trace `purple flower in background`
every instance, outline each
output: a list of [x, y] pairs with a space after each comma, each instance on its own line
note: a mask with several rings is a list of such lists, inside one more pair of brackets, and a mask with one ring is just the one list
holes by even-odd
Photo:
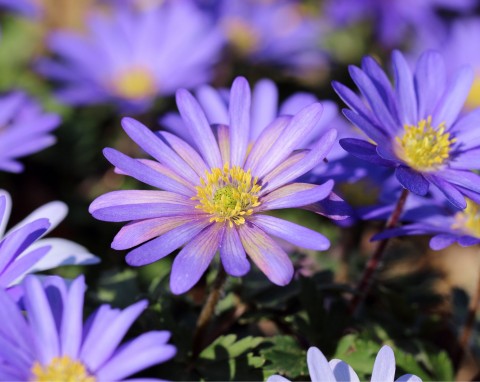
[[391, 0], [387, 1], [381, 0], [328, 0], [326, 6], [326, 14], [340, 26], [368, 19], [373, 23], [377, 37], [381, 43], [388, 47], [396, 47], [410, 37], [417, 39], [421, 36], [444, 36], [447, 30], [446, 25], [439, 16], [437, 10], [443, 9], [463, 12], [473, 8], [476, 0]]
[[45, 113], [37, 102], [22, 92], [14, 92], [0, 97], [0, 170], [17, 173], [23, 171], [23, 165], [16, 160], [18, 158], [35, 153], [54, 144], [56, 140], [54, 136], [49, 133], [60, 125], [60, 119], [58, 115], [49, 113]]
[[300, 69], [315, 69], [325, 66], [326, 62], [325, 52], [321, 50], [321, 39], [324, 32], [322, 27], [325, 23], [309, 14], [301, 7], [301, 3], [295, 0], [279, 1], [231, 0], [220, 3], [220, 18], [219, 22], [227, 37], [231, 46], [237, 54], [255, 63], [273, 63], [278, 65]]
[[[315, 347], [310, 347], [307, 353], [307, 362], [311, 380], [313, 382], [359, 382], [360, 380], [354, 370], [346, 363], [340, 360], [336, 359], [328, 361], [320, 350]], [[371, 379], [372, 382], [393, 382], [395, 377], [396, 364], [394, 354], [391, 348], [385, 345], [380, 350], [377, 355], [373, 368]], [[397, 382], [422, 382], [420, 378], [414, 375], [406, 374], [395, 380]], [[278, 375], [273, 375], [267, 379], [267, 382], [290, 382], [285, 378]]]
[[350, 73], [353, 80], [358, 87], [364, 99], [345, 86], [337, 82], [333, 83], [335, 90], [350, 108], [343, 111], [345, 116], [354, 124], [365, 132], [374, 143], [363, 140], [347, 138], [340, 141], [341, 146], [353, 155], [378, 165], [394, 168], [396, 178], [403, 187], [418, 195], [426, 195], [431, 184], [437, 187], [454, 206], [463, 210], [466, 206], [465, 196], [480, 203], [480, 177], [470, 170], [480, 169], [480, 136], [477, 132], [476, 128], [480, 122], [480, 109], [459, 117], [472, 82], [472, 72], [470, 67], [462, 67], [453, 78], [447, 78], [443, 59], [439, 53], [432, 51], [425, 52], [419, 59], [413, 75], [401, 52], [395, 51], [392, 56], [395, 83], [393, 87], [387, 76], [374, 59], [367, 57], [362, 60], [362, 69], [350, 65]]
[[64, 84], [64, 88], [57, 92], [58, 99], [71, 104], [93, 104], [111, 102], [118, 104], [120, 108], [132, 111], [141, 111], [150, 105], [155, 97], [173, 94], [179, 87], [193, 87], [208, 82], [212, 73], [212, 66], [216, 61], [223, 43], [223, 38], [220, 32], [212, 26], [212, 21], [191, 2], [187, 1], [166, 1], [163, 5], [136, 11], [131, 7], [115, 7], [110, 15], [94, 14], [88, 21], [88, 35], [80, 35], [64, 31], [53, 33], [49, 40], [49, 48], [61, 59], [57, 60], [45, 58], [38, 63], [38, 70], [45, 75]]
[[136, 143], [156, 160], [133, 159], [111, 148], [104, 149], [105, 156], [121, 172], [164, 191], [115, 191], [99, 197], [91, 205], [89, 210], [97, 219], [116, 222], [132, 221], [120, 230], [112, 244], [113, 249], [127, 249], [140, 245], [128, 253], [126, 259], [130, 265], [140, 266], [159, 260], [185, 244], [174, 260], [170, 282], [171, 290], [177, 294], [188, 291], [199, 279], [208, 267], [218, 249], [224, 269], [229, 275], [244, 276], [250, 267], [247, 255], [274, 284], [286, 285], [293, 276], [293, 266], [288, 256], [270, 235], [286, 240], [296, 245], [316, 250], [326, 250], [330, 242], [319, 233], [281, 219], [263, 214], [270, 210], [300, 207], [323, 213], [317, 203], [330, 195], [333, 185], [331, 180], [320, 186], [303, 183], [294, 183], [296, 179], [316, 166], [325, 157], [336, 138], [336, 130], [329, 130], [308, 149], [294, 151], [300, 141], [314, 129], [322, 113], [322, 106], [317, 103], [307, 106], [293, 116], [285, 116], [275, 119], [253, 142], [249, 141], [252, 127], [250, 120], [251, 95], [247, 81], [241, 76], [234, 81], [230, 94], [228, 125], [221, 124], [211, 127], [200, 105], [188, 91], [182, 89], [177, 92], [177, 104], [184, 123], [194, 141], [194, 147], [176, 136], [166, 132], [154, 133], [135, 120], [127, 118], [122, 121], [123, 128]]
[[87, 251], [87, 249], [69, 240], [57, 238], [42, 238], [56, 227], [66, 216], [68, 209], [64, 203], [58, 201], [49, 203], [39, 208], [5, 233], [11, 210], [11, 197], [5, 190], [0, 190], [0, 288], [7, 288], [21, 281], [26, 274], [54, 268], [65, 265], [84, 265], [97, 263], [99, 259]]
[[28, 17], [33, 17], [38, 16], [39, 12], [39, 8], [37, 4], [32, 0], [0, 0], [0, 9], [6, 9], [15, 12], [17, 12]]
[[120, 343], [132, 324], [147, 306], [146, 301], [141, 301], [123, 310], [113, 309], [108, 305], [103, 305], [83, 323], [83, 310], [85, 285], [83, 276], [78, 277], [69, 286], [62, 278], [55, 276], [48, 277], [41, 283], [39, 279], [30, 275], [22, 283], [24, 311], [0, 288], [0, 318], [2, 322], [0, 329], [0, 381], [81, 381], [85, 382], [104, 381], [119, 381], [144, 369], [172, 358], [176, 352], [175, 346], [167, 344], [171, 333], [164, 331], [153, 331], [145, 333], [119, 347]]

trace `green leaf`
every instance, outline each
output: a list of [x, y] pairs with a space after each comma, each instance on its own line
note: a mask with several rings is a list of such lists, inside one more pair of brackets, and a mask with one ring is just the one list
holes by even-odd
[[308, 376], [308, 370], [306, 360], [306, 351], [300, 347], [295, 339], [290, 336], [276, 336], [271, 340], [272, 346], [266, 349], [261, 350], [260, 352], [268, 363], [264, 369], [264, 379], [274, 374], [281, 374], [291, 379]]

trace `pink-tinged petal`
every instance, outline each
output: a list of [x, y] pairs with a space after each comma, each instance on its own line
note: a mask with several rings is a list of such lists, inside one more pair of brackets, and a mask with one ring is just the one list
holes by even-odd
[[327, 250], [330, 246], [329, 240], [321, 234], [317, 232], [291, 222], [271, 216], [256, 214], [248, 219], [268, 234], [285, 240], [300, 247], [316, 250]]
[[336, 379], [332, 370], [327, 360], [323, 354], [318, 348], [314, 347], [309, 347], [307, 354], [307, 363], [311, 380], [313, 382], [336, 382]]
[[252, 260], [267, 277], [271, 281], [275, 284], [283, 286], [289, 283], [293, 277], [294, 271], [293, 266], [288, 256], [280, 246], [263, 231], [247, 220], [247, 222], [239, 226], [238, 231], [242, 244], [246, 252]]
[[257, 211], [262, 211], [276, 209], [291, 208], [300, 207], [314, 203], [326, 198], [332, 190], [334, 183], [331, 179], [323, 184], [318, 186], [312, 184], [302, 183], [296, 183], [290, 184], [275, 190], [261, 198], [261, 205], [257, 207]]
[[130, 138], [147, 153], [164, 165], [176, 173], [193, 183], [198, 182], [198, 176], [189, 165], [168, 146], [164, 143], [160, 137], [156, 135], [144, 125], [137, 121], [131, 118], [123, 118], [121, 123], [123, 128]]
[[37, 360], [43, 364], [48, 364], [52, 358], [60, 356], [60, 347], [58, 334], [51, 308], [40, 281], [35, 276], [27, 276], [24, 282], [25, 298], [25, 304], [29, 319], [29, 324], [35, 336], [33, 345], [36, 350]]
[[222, 239], [225, 225], [223, 224], [214, 223], [207, 227], [182, 249], [176, 257], [173, 263], [170, 279], [170, 288], [173, 294], [181, 294], [186, 292], [195, 285], [208, 267], [218, 248]]
[[275, 189], [287, 183], [296, 179], [309, 171], [324, 159], [336, 141], [337, 131], [333, 129], [323, 135], [313, 146], [305, 157], [295, 164], [286, 169], [277, 176], [267, 182], [264, 189], [262, 187], [262, 192], [267, 192]]
[[216, 167], [221, 168], [222, 164], [220, 152], [216, 141], [210, 126], [202, 109], [193, 96], [186, 89], [179, 89], [176, 94], [177, 105], [180, 113], [185, 123], [196, 143], [202, 156], [206, 161], [210, 168]]
[[230, 130], [230, 166], [242, 166], [246, 155], [250, 130], [250, 115], [251, 97], [250, 88], [247, 80], [243, 77], [237, 77], [234, 81], [231, 88], [229, 108]]
[[275, 142], [259, 161], [254, 173], [257, 176], [262, 177], [278, 165], [290, 155], [294, 149], [297, 149], [298, 143], [308, 134], [314, 129], [323, 112], [323, 107], [318, 102], [302, 109], [300, 112], [293, 116], [290, 122], [283, 132], [280, 140], [277, 139]]
[[128, 249], [138, 245], [161, 235], [175, 228], [192, 220], [191, 216], [179, 215], [181, 216], [172, 216], [155, 218], [132, 222], [122, 227], [115, 237], [111, 245], [112, 249], [121, 250]]
[[62, 319], [60, 331], [60, 339], [61, 353], [64, 357], [66, 355], [74, 359], [77, 359], [79, 353], [82, 339], [83, 319], [83, 307], [84, 295], [86, 287], [83, 275], [75, 279], [70, 286], [65, 303], [64, 312]]
[[330, 367], [334, 374], [336, 381], [361, 382], [352, 367], [346, 363], [338, 359], [334, 359], [329, 362]]
[[84, 341], [80, 354], [80, 358], [88, 369], [94, 373], [100, 367], [109, 359], [118, 346], [133, 323], [144, 310], [148, 306], [147, 301], [143, 300], [136, 303], [126, 308], [113, 319], [109, 323], [104, 329], [96, 338], [89, 336], [89, 341]]
[[247, 158], [245, 165], [245, 169], [251, 169], [253, 174], [257, 177], [257, 167], [262, 159], [266, 156], [269, 151], [278, 138], [289, 124], [292, 118], [288, 116], [283, 116], [277, 118], [273, 121], [265, 128], [256, 141], [253, 146]]
[[230, 161], [230, 139], [229, 130], [228, 126], [222, 124], [217, 126], [217, 136], [222, 159], [223, 162], [226, 163]]
[[195, 149], [194, 149], [186, 142], [175, 135], [168, 132], [163, 132], [157, 132], [173, 149], [199, 176], [203, 176], [209, 169], [204, 161]]
[[380, 382], [393, 381], [395, 374], [395, 359], [393, 351], [390, 347], [385, 345], [381, 348], [376, 357], [371, 378], [371, 382]]
[[188, 196], [192, 196], [194, 193], [191, 188], [187, 187], [183, 184], [161, 173], [152, 169], [151, 167], [140, 161], [129, 157], [111, 148], [105, 148], [103, 151], [105, 157], [115, 166], [125, 174], [154, 187]]
[[220, 248], [220, 257], [226, 272], [233, 276], [239, 277], [245, 275], [250, 269], [250, 264], [248, 260], [244, 249], [237, 231], [236, 227], [230, 227], [227, 225]]
[[[273, 81], [267, 79], [263, 79], [257, 82], [253, 90], [251, 110], [251, 122], [250, 141], [256, 141], [263, 130], [274, 120], [277, 115], [278, 97], [278, 89]], [[285, 108], [285, 103], [281, 106]]]
[[206, 227], [210, 224], [209, 219], [200, 219], [191, 221], [171, 230], [159, 237], [150, 241], [131, 251], [126, 255], [126, 260], [129, 265], [136, 266], [140, 266], [152, 263], [166, 256], [196, 236]]
[[152, 331], [144, 334], [137, 337], [133, 340], [120, 347], [110, 359], [96, 373], [97, 380], [112, 381], [120, 381], [131, 375], [154, 365], [165, 361], [171, 358], [176, 354], [176, 350], [174, 346], [166, 344], [170, 336], [169, 332]]
[[284, 161], [271, 171], [262, 178], [262, 192], [266, 193], [274, 188], [270, 187], [270, 182], [290, 168], [298, 163], [302, 160], [309, 154], [309, 150], [306, 149], [302, 150], [297, 150]]
[[205, 112], [207, 118], [210, 124], [223, 124], [228, 125], [229, 121], [227, 106], [225, 100], [221, 97], [220, 93], [209, 85], [205, 85], [200, 87], [196, 91], [196, 96], [202, 108]]
[[8, 223], [11, 211], [11, 208], [12, 204], [10, 195], [7, 191], [3, 190], [0, 189], [0, 238], [2, 238], [5, 232], [6, 227]]

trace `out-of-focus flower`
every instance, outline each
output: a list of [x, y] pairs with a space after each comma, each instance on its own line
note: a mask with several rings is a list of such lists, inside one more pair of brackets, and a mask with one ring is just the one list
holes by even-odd
[[[313, 382], [359, 382], [360, 380], [354, 370], [346, 363], [340, 360], [336, 359], [328, 361], [320, 350], [315, 347], [311, 347], [307, 353], [307, 362], [311, 380]], [[377, 355], [373, 368], [371, 379], [372, 382], [393, 382], [395, 377], [395, 372], [396, 366], [394, 354], [391, 348], [385, 345], [380, 350]], [[396, 382], [422, 382], [420, 378], [414, 375], [406, 374], [397, 379]], [[273, 375], [267, 379], [267, 382], [290, 382], [285, 378], [278, 375]]]
[[23, 294], [21, 302], [25, 309], [25, 314], [4, 290], [0, 290], [0, 316], [2, 323], [0, 330], [0, 381], [81, 381], [85, 382], [121, 380], [144, 369], [172, 358], [176, 351], [175, 347], [166, 343], [170, 337], [170, 333], [165, 331], [153, 331], [145, 333], [119, 347], [120, 343], [132, 324], [147, 306], [146, 301], [141, 301], [123, 310], [114, 309], [104, 304], [83, 323], [83, 310], [85, 285], [83, 276], [78, 277], [68, 286], [64, 280], [57, 276], [47, 277], [42, 283], [34, 276], [28, 276], [22, 284]]
[[88, 21], [88, 35], [81, 35], [62, 31], [51, 34], [48, 47], [58, 56], [59, 60], [45, 58], [38, 63], [38, 70], [45, 75], [64, 84], [64, 88], [57, 92], [58, 98], [64, 102], [74, 104], [94, 104], [108, 102], [114, 102], [127, 111], [140, 111], [149, 106], [155, 97], [173, 94], [180, 87], [193, 87], [208, 82], [212, 73], [212, 66], [216, 60], [223, 42], [222, 34], [212, 25], [212, 21], [191, 2], [186, 1], [168, 1], [159, 6], [136, 11], [131, 7], [117, 7], [108, 15], [94, 14]]
[[325, 24], [302, 8], [300, 2], [295, 0], [279, 1], [230, 0], [220, 3], [220, 18], [219, 22], [226, 34], [231, 46], [237, 54], [255, 63], [272, 63], [281, 66], [291, 67], [299, 69], [317, 69], [326, 65], [326, 53], [320, 49], [321, 39], [324, 32], [321, 26]]
[[5, 190], [0, 190], [0, 287], [7, 288], [21, 281], [26, 274], [49, 269], [65, 265], [84, 265], [97, 263], [99, 259], [87, 251], [87, 249], [69, 240], [58, 238], [42, 238], [49, 232], [55, 228], [66, 216], [68, 209], [64, 203], [58, 201], [49, 203], [39, 208], [15, 226], [5, 233], [11, 210], [11, 197]]
[[329, 247], [329, 241], [321, 234], [290, 222], [262, 214], [266, 211], [287, 208], [305, 208], [320, 213], [324, 212], [317, 203], [330, 195], [333, 185], [331, 180], [319, 186], [305, 183], [295, 183], [296, 179], [316, 166], [325, 157], [335, 140], [337, 131], [329, 130], [308, 149], [293, 151], [298, 145], [315, 127], [322, 113], [322, 106], [317, 103], [309, 105], [293, 116], [286, 116], [275, 119], [258, 137], [256, 141], [249, 141], [252, 127], [250, 120], [251, 95], [247, 81], [240, 76], [234, 81], [230, 94], [228, 125], [221, 124], [211, 127], [201, 107], [190, 93], [182, 88], [177, 93], [177, 104], [184, 124], [194, 139], [194, 148], [174, 135], [166, 132], [154, 133], [137, 121], [127, 118], [122, 121], [123, 128], [132, 139], [156, 160], [133, 159], [111, 148], [104, 149], [105, 156], [121, 172], [165, 191], [115, 191], [101, 196], [92, 203], [89, 210], [98, 219], [108, 221], [133, 221], [121, 229], [112, 243], [113, 249], [126, 249], [141, 245], [127, 254], [127, 263], [137, 266], [148, 264], [158, 260], [185, 244], [174, 260], [170, 281], [172, 291], [178, 294], [189, 290], [199, 279], [208, 267], [217, 250], [224, 268], [229, 275], [238, 276], [246, 274], [250, 267], [247, 255], [274, 284], [286, 285], [293, 276], [293, 266], [288, 256], [270, 236], [275, 236], [305, 248], [324, 250]]
[[480, 203], [480, 177], [470, 170], [480, 168], [480, 136], [476, 131], [480, 118], [480, 109], [459, 117], [470, 88], [473, 77], [471, 67], [462, 67], [452, 79], [448, 81], [442, 56], [438, 52], [430, 51], [425, 53], [420, 57], [413, 75], [401, 52], [395, 51], [392, 56], [395, 79], [395, 86], [391, 84], [387, 76], [372, 57], [366, 57], [362, 62], [362, 69], [354, 66], [349, 67], [351, 76], [363, 95], [365, 101], [344, 85], [334, 82], [333, 87], [350, 108], [344, 111], [345, 116], [353, 123], [365, 132], [372, 142], [348, 138], [340, 141], [341, 146], [355, 156], [379, 165], [394, 168], [396, 177], [403, 187], [418, 195], [426, 195], [431, 184], [437, 187], [453, 205], [462, 209], [466, 207], [465, 196]]
[[16, 159], [39, 151], [54, 144], [56, 140], [54, 136], [49, 133], [60, 125], [60, 119], [58, 115], [49, 113], [45, 113], [37, 102], [22, 92], [14, 92], [0, 97], [0, 170], [17, 173], [22, 171], [24, 167]]
[[440, 35], [444, 36], [446, 32], [446, 24], [442, 21], [437, 12], [440, 9], [452, 10], [462, 12], [475, 7], [475, 0], [392, 0], [388, 1], [380, 0], [327, 0], [326, 12], [330, 19], [334, 20], [341, 26], [355, 22], [367, 20], [373, 23], [377, 36], [381, 43], [390, 48], [405, 42], [408, 37]]
[[32, 0], [0, 0], [0, 9], [4, 8], [14, 12], [17, 12], [25, 16], [29, 17], [33, 17], [38, 16], [40, 11], [38, 5]]

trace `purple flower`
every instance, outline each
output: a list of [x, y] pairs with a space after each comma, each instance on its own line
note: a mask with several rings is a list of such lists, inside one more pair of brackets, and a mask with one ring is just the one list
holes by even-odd
[[12, 11], [17, 12], [28, 17], [33, 17], [38, 16], [40, 10], [37, 4], [32, 0], [0, 0], [0, 9], [5, 8]]
[[86, 36], [64, 31], [51, 34], [49, 41], [50, 48], [61, 60], [45, 59], [39, 62], [38, 68], [40, 72], [57, 81], [64, 83], [65, 87], [57, 93], [60, 100], [72, 104], [94, 104], [108, 102], [114, 102], [123, 109], [141, 111], [150, 105], [155, 97], [173, 94], [180, 87], [195, 87], [208, 81], [212, 73], [212, 66], [218, 57], [223, 41], [221, 33], [213, 27], [210, 19], [189, 1], [166, 1], [163, 5], [136, 11], [131, 7], [115, 7], [110, 15], [93, 14], [88, 23], [88, 32]]
[[391, 0], [387, 1], [381, 0], [327, 0], [326, 11], [329, 18], [335, 20], [338, 24], [343, 25], [367, 19], [374, 23], [375, 32], [380, 42], [388, 47], [398, 46], [408, 37], [440, 35], [444, 36], [446, 32], [446, 26], [439, 16], [436, 11], [441, 8], [456, 11], [467, 11], [475, 6], [475, 0]]
[[49, 113], [44, 113], [39, 104], [34, 100], [22, 92], [13, 92], [0, 98], [0, 170], [17, 173], [23, 171], [23, 165], [15, 159], [35, 153], [54, 144], [56, 140], [54, 136], [49, 134], [53, 130], [57, 128], [60, 123], [60, 119], [58, 115]]
[[43, 284], [35, 276], [28, 276], [22, 284], [24, 312], [15, 303], [6, 292], [0, 289], [0, 318], [2, 322], [0, 329], [0, 381], [63, 381], [72, 380], [89, 382], [121, 380], [144, 369], [172, 358], [176, 351], [175, 347], [166, 343], [170, 337], [170, 333], [165, 331], [154, 331], [148, 332], [120, 346], [121, 341], [133, 323], [147, 306], [146, 301], [141, 301], [123, 310], [113, 309], [108, 305], [103, 305], [82, 324], [85, 285], [83, 276], [78, 277], [69, 285], [58, 276], [51, 276], [45, 279]]
[[430, 185], [436, 186], [455, 207], [464, 209], [466, 205], [465, 196], [477, 202], [480, 202], [480, 177], [470, 170], [480, 168], [480, 135], [476, 131], [480, 118], [480, 109], [459, 117], [472, 82], [472, 70], [468, 67], [461, 68], [452, 79], [447, 79], [443, 59], [439, 53], [431, 51], [424, 53], [419, 59], [413, 75], [401, 52], [395, 51], [392, 56], [395, 83], [393, 87], [387, 76], [371, 57], [363, 58], [362, 69], [351, 65], [349, 73], [363, 95], [364, 101], [351, 90], [337, 81], [333, 85], [337, 92], [350, 108], [343, 111], [345, 116], [354, 124], [365, 132], [373, 143], [357, 139], [344, 139], [339, 142], [343, 148], [355, 156], [379, 165], [394, 168], [396, 177], [402, 186], [415, 194], [423, 196], [428, 192]]
[[255, 63], [272, 63], [282, 66], [307, 69], [313, 69], [324, 66], [327, 62], [325, 52], [320, 49], [321, 37], [324, 32], [322, 27], [325, 23], [306, 13], [298, 0], [276, 1], [231, 0], [220, 3], [220, 18], [219, 22], [224, 31], [233, 49], [241, 56]]
[[[354, 370], [346, 363], [340, 360], [336, 359], [328, 361], [320, 350], [314, 346], [308, 349], [307, 358], [307, 362], [311, 380], [313, 382], [359, 382], [360, 380]], [[393, 382], [394, 380], [396, 367], [394, 354], [392, 350], [389, 346], [385, 345], [380, 350], [377, 355], [373, 368], [371, 379], [372, 382]], [[420, 378], [414, 375], [406, 374], [395, 380], [398, 382], [422, 382]], [[267, 379], [267, 382], [290, 382], [287, 379], [278, 375], [273, 375]]]
[[69, 240], [57, 238], [42, 238], [49, 232], [55, 228], [66, 216], [68, 209], [64, 203], [58, 201], [49, 203], [39, 208], [15, 226], [5, 233], [11, 210], [11, 197], [5, 190], [0, 190], [0, 288], [10, 287], [21, 281], [26, 274], [50, 269], [64, 265], [84, 265], [97, 263], [99, 259], [87, 251], [87, 249]]
[[174, 260], [170, 282], [171, 290], [177, 294], [187, 291], [197, 282], [209, 265], [217, 250], [224, 268], [229, 275], [244, 276], [250, 267], [247, 255], [274, 284], [286, 285], [293, 276], [293, 266], [286, 253], [269, 235], [275, 236], [300, 246], [316, 250], [326, 250], [330, 242], [321, 234], [281, 219], [262, 214], [267, 211], [286, 208], [305, 208], [319, 213], [323, 212], [317, 202], [329, 197], [334, 182], [328, 181], [321, 186], [293, 182], [322, 161], [336, 138], [336, 130], [329, 130], [308, 149], [294, 151], [300, 141], [314, 129], [322, 113], [322, 106], [317, 103], [309, 105], [293, 116], [285, 116], [275, 119], [254, 141], [250, 141], [252, 125], [250, 119], [251, 94], [247, 81], [241, 76], [234, 81], [230, 95], [228, 125], [221, 124], [211, 127], [200, 105], [188, 91], [182, 89], [177, 92], [177, 103], [183, 122], [194, 139], [194, 147], [172, 134], [165, 132], [154, 133], [137, 121], [127, 118], [122, 121], [123, 128], [132, 139], [156, 160], [133, 159], [111, 148], [104, 149], [105, 156], [121, 172], [164, 191], [115, 191], [99, 197], [90, 205], [90, 211], [97, 219], [116, 222], [133, 221], [121, 229], [112, 243], [113, 249], [127, 249], [140, 245], [128, 253], [126, 259], [130, 265], [140, 266], [159, 260], [185, 244]]

